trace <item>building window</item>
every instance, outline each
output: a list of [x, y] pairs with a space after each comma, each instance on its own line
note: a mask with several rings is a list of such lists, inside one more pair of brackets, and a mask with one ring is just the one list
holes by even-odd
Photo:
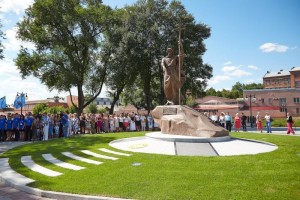
[[266, 85], [270, 85], [270, 80], [266, 80]]
[[99, 101], [97, 101], [97, 105], [99, 105]]
[[272, 98], [268, 98], [268, 103], [271, 104], [272, 102]]
[[294, 98], [294, 103], [300, 103], [300, 98]]
[[261, 102], [264, 103], [264, 98], [261, 98]]
[[281, 107], [280, 110], [280, 112], [287, 112], [287, 111], [286, 107]]
[[296, 108], [296, 114], [299, 114], [299, 108]]
[[296, 87], [300, 87], [300, 81], [295, 81], [295, 85]]
[[280, 98], [281, 105], [282, 104], [286, 104], [286, 98]]

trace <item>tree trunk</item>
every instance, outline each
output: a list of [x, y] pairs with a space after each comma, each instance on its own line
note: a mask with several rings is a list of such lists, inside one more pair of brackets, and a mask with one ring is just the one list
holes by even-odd
[[78, 94], [78, 107], [77, 111], [78, 117], [82, 115], [81, 114], [83, 113], [84, 106], [83, 108], [84, 104], [84, 96], [83, 92], [82, 85], [78, 84], [77, 86]]

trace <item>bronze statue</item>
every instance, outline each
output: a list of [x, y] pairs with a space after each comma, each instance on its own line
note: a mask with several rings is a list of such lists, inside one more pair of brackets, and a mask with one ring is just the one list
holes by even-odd
[[180, 93], [180, 89], [185, 81], [185, 74], [182, 69], [182, 66], [185, 55], [183, 51], [182, 43], [180, 39], [179, 42], [179, 54], [174, 56], [172, 48], [167, 48], [167, 56], [162, 59], [162, 63], [161, 64], [163, 68], [164, 76], [164, 92], [166, 96], [167, 100], [167, 104], [176, 105], [180, 105], [183, 97]]

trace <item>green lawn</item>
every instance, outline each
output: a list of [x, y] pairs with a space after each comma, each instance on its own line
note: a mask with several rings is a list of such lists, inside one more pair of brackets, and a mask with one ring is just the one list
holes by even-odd
[[[175, 156], [134, 153], [130, 157], [116, 156], [121, 159], [115, 161], [105, 160], [90, 157], [80, 152], [80, 150], [87, 149], [100, 153], [97, 149], [103, 147], [115, 150], [107, 144], [113, 140], [120, 138], [145, 135], [143, 133], [120, 133], [116, 134], [87, 135], [64, 139], [57, 139], [45, 142], [38, 142], [18, 147], [7, 152], [0, 157], [9, 157], [10, 164], [13, 169], [26, 176], [36, 180], [31, 186], [47, 190], [84, 194], [139, 199], [173, 199], [183, 200], [188, 199], [256, 199], [300, 199], [300, 137], [276, 135], [237, 133], [231, 133], [232, 137], [237, 137], [261, 140], [273, 143], [279, 147], [276, 151], [256, 155], [217, 157], [207, 157]], [[63, 175], [53, 178], [41, 175], [23, 166], [19, 159], [25, 155], [32, 155], [35, 162], [49, 168], [63, 173]], [[73, 171], [54, 166], [43, 159], [41, 153], [51, 153], [58, 159], [82, 166], [87, 168], [79, 171]], [[92, 165], [70, 159], [62, 155], [61, 151], [69, 151], [77, 155], [104, 162], [100, 165]], [[139, 166], [132, 166], [137, 162], [142, 164]]]

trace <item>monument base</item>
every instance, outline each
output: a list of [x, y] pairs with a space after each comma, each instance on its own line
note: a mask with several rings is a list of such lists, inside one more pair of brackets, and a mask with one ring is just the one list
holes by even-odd
[[154, 119], [159, 125], [160, 129], [161, 129], [161, 133], [166, 134], [178, 135], [191, 136], [211, 138], [212, 137], [220, 137], [229, 136], [229, 132], [224, 128], [213, 123], [209, 118], [205, 116], [201, 113], [187, 106], [181, 105], [166, 105], [164, 106], [158, 106], [151, 112]]

